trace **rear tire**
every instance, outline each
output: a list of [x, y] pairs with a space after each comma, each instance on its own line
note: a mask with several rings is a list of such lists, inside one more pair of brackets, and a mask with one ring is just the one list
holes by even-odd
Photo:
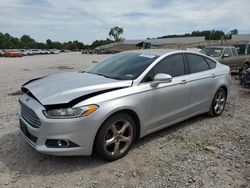
[[225, 107], [227, 97], [226, 92], [223, 88], [219, 88], [214, 97], [208, 114], [213, 117], [218, 116], [222, 113]]
[[127, 154], [131, 147], [134, 142], [136, 133], [135, 124], [135, 123], [132, 117], [125, 113], [118, 113], [108, 118], [103, 124], [97, 134], [95, 141], [94, 150], [97, 155], [104, 159], [109, 161], [113, 161], [119, 159], [123, 157]]

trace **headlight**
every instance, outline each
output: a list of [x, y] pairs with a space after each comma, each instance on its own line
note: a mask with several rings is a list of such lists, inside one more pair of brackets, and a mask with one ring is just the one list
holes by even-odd
[[55, 118], [53, 119], [62, 118], [72, 118], [88, 116], [89, 115], [96, 111], [98, 108], [98, 106], [96, 105], [89, 105], [87, 106], [80, 107], [74, 108], [66, 108], [54, 109], [50, 109], [43, 111], [44, 115], [48, 118]]

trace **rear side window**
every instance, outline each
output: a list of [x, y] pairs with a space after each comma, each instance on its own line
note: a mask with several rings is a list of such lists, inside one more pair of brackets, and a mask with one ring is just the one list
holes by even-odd
[[185, 74], [185, 68], [182, 54], [178, 54], [176, 55], [172, 55], [168, 57], [167, 57], [160, 62], [155, 66], [155, 74], [162, 73], [168, 74], [174, 77], [180, 76]]
[[237, 53], [235, 48], [231, 48], [232, 52], [234, 57], [237, 56]]
[[210, 59], [205, 57], [205, 59], [209, 65], [210, 69], [212, 69], [216, 67], [216, 62]]
[[187, 54], [189, 69], [190, 73], [195, 73], [205, 71], [210, 69], [208, 64], [203, 57], [198, 55], [192, 54]]
[[232, 54], [230, 48], [225, 48], [224, 53], [223, 51], [223, 55], [224, 57], [226, 53], [227, 54], [229, 58], [230, 56], [231, 58]]

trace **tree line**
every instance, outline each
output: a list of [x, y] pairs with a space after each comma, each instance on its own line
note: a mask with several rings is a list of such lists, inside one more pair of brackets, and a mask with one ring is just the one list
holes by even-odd
[[105, 40], [96, 40], [90, 45], [85, 44], [76, 40], [74, 41], [63, 42], [63, 43], [57, 41], [53, 41], [49, 39], [47, 39], [45, 43], [36, 41], [28, 35], [24, 35], [19, 38], [11, 36], [10, 34], [6, 33], [4, 34], [0, 32], [0, 49], [55, 49], [66, 50], [77, 51], [87, 49], [93, 49], [97, 47], [98, 46], [108, 44], [114, 42], [114, 41], [108, 38]]
[[234, 29], [227, 33], [222, 32], [224, 31], [218, 30], [210, 30], [198, 31], [194, 31], [190, 33], [187, 33], [179, 35], [167, 35], [157, 38], [167, 38], [184, 37], [201, 36], [205, 36], [205, 40], [216, 40], [227, 39], [231, 39], [231, 36], [234, 34], [238, 35], [238, 30], [236, 29]]
[[[35, 40], [28, 35], [24, 35], [20, 38], [14, 37], [7, 33], [4, 34], [0, 32], [0, 49], [55, 49], [66, 50], [77, 51], [87, 49], [94, 49], [99, 46], [109, 44], [118, 41], [122, 40], [121, 36], [123, 32], [123, 28], [117, 26], [112, 28], [111, 28], [109, 33], [108, 33], [110, 37], [103, 40], [96, 40], [90, 45], [88, 45], [78, 41], [79, 40], [64, 42], [62, 43], [57, 41], [53, 41], [49, 39], [47, 39], [45, 43], [35, 41]], [[111, 38], [115, 39], [114, 40], [110, 39]]]
[[[93, 49], [99, 46], [108, 44], [119, 41], [124, 40], [121, 36], [124, 32], [123, 28], [117, 27], [118, 26], [111, 28], [109, 33], [108, 33], [110, 37], [102, 40], [96, 40], [90, 45], [88, 45], [78, 41], [79, 40], [64, 42], [62, 43], [57, 41], [53, 41], [49, 39], [47, 39], [45, 43], [36, 41], [28, 35], [24, 35], [20, 38], [14, 37], [7, 33], [4, 34], [0, 32], [0, 49], [53, 49], [68, 50], [75, 51], [87, 49]], [[205, 36], [206, 41], [207, 40], [213, 40], [230, 39], [232, 34], [238, 34], [238, 29], [234, 29], [227, 33], [222, 32], [224, 31], [216, 30], [215, 30], [194, 31], [190, 33], [186, 33], [181, 35], [167, 35], [160, 37], [156, 37], [159, 38], [167, 38], [180, 37], [201, 36]]]

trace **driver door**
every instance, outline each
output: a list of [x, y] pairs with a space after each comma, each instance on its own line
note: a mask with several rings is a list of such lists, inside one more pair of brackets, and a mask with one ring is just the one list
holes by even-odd
[[150, 133], [160, 129], [168, 126], [176, 122], [180, 121], [189, 115], [188, 111], [189, 107], [190, 91], [189, 76], [186, 70], [186, 65], [182, 54], [175, 54], [165, 58], [161, 61], [151, 70], [151, 75], [153, 71], [155, 75], [161, 73], [169, 74], [173, 77], [171, 83], [162, 83], [154, 87], [148, 82], [146, 86], [148, 93], [148, 105], [150, 117], [148, 119], [146, 126], [147, 133]]

